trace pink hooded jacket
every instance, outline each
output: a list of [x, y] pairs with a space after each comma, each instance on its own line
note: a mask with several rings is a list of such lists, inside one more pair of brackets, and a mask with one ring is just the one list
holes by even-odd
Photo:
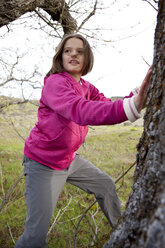
[[[76, 151], [82, 144], [88, 132], [88, 125], [107, 125], [119, 123], [126, 121], [128, 119], [127, 114], [128, 110], [126, 111], [123, 106], [123, 100], [118, 100], [114, 102], [107, 98], [101, 93], [91, 84], [81, 78], [81, 84], [76, 81], [72, 76], [65, 72], [61, 73], [53, 74], [48, 77], [45, 77], [43, 90], [38, 111], [38, 121], [35, 126], [31, 131], [29, 136], [26, 141], [24, 151], [25, 155], [34, 160], [51, 168], [58, 170], [63, 170], [68, 168], [75, 156]], [[126, 103], [128, 109], [130, 103]], [[131, 93], [129, 97], [130, 97], [134, 94]]]

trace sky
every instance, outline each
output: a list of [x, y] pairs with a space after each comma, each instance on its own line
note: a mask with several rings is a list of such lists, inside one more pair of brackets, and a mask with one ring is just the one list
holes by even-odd
[[134, 0], [132, 1], [127, 1], [130, 3], [128, 7], [126, 7], [121, 10], [119, 15], [117, 14], [112, 18], [110, 19], [111, 25], [113, 28], [112, 33], [106, 33], [107, 38], [109, 37], [112, 41], [109, 45], [101, 49], [96, 56], [94, 69], [91, 74], [87, 78], [92, 81], [93, 75], [94, 73], [95, 78], [102, 78], [94, 84], [107, 96], [123, 96], [128, 95], [131, 90], [137, 86], [140, 86], [148, 69], [149, 68], [147, 64], [151, 65], [153, 60], [154, 44], [154, 35], [156, 23], [157, 12], [149, 5], [147, 3], [140, 0]]
[[[118, 0], [108, 9], [104, 10], [104, 15], [98, 14], [93, 17], [86, 25], [92, 28], [98, 24], [103, 28], [102, 33], [103, 40], [110, 40], [103, 45], [99, 42], [94, 49], [95, 62], [92, 72], [87, 75], [84, 78], [96, 86], [100, 92], [104, 93], [107, 97], [128, 95], [136, 86], [140, 86], [146, 73], [149, 68], [147, 64], [152, 64], [154, 48], [154, 36], [157, 12], [148, 4], [144, 1], [140, 0]], [[44, 34], [34, 30], [28, 30], [24, 28], [16, 27], [14, 32], [11, 33], [1, 40], [1, 51], [5, 50], [6, 47], [10, 48], [10, 53], [5, 53], [5, 59], [14, 60], [12, 56], [13, 50], [18, 49], [19, 54], [25, 54], [24, 59], [21, 60], [21, 63], [16, 74], [18, 78], [22, 75], [28, 75], [34, 67], [41, 72], [41, 78], [38, 79], [42, 85], [43, 81], [43, 75], [50, 69], [53, 55], [56, 44], [53, 43], [45, 38]], [[19, 97], [22, 94], [20, 88], [10, 87], [5, 90], [0, 89], [0, 94]], [[40, 98], [41, 90], [33, 90], [32, 88], [26, 87], [23, 94], [27, 97], [38, 99]], [[0, 33], [5, 32], [5, 28], [1, 28]], [[1, 66], [0, 71], [3, 69]]]

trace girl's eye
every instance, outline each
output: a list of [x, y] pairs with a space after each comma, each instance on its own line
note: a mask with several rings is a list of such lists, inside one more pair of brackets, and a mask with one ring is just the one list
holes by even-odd
[[77, 54], [81, 55], [85, 52], [84, 51], [83, 49], [78, 50], [74, 50], [67, 48], [65, 49], [64, 49], [63, 53], [68, 54], [69, 54], [69, 55], [73, 53], [74, 54], [76, 54], [79, 55]]
[[70, 53], [70, 51], [71, 50], [67, 49], [63, 51], [66, 53]]
[[79, 54], [83, 54], [85, 52], [83, 50], [79, 50], [78, 52]]

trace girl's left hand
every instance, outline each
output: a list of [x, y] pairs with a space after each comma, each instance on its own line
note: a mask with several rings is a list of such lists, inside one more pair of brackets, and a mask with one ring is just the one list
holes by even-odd
[[147, 94], [148, 86], [149, 88], [150, 79], [152, 72], [152, 66], [151, 66], [148, 71], [143, 81], [138, 94], [135, 96], [134, 101], [137, 111], [139, 112], [146, 106]]

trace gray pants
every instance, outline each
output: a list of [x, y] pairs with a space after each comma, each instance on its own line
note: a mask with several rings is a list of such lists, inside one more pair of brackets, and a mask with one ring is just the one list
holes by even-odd
[[51, 218], [55, 208], [59, 195], [61, 192], [65, 183], [68, 182], [78, 187], [88, 193], [93, 193], [95, 196], [103, 212], [107, 218], [111, 226], [114, 226], [121, 214], [120, 207], [120, 202], [115, 189], [115, 185], [110, 176], [99, 169], [87, 160], [79, 155], [77, 155], [67, 170], [60, 171], [51, 169], [28, 158], [29, 157], [24, 156], [24, 173], [26, 177], [25, 194], [27, 209], [27, 214], [24, 233], [18, 240], [15, 245], [15, 248], [43, 248], [47, 245], [46, 238]]

